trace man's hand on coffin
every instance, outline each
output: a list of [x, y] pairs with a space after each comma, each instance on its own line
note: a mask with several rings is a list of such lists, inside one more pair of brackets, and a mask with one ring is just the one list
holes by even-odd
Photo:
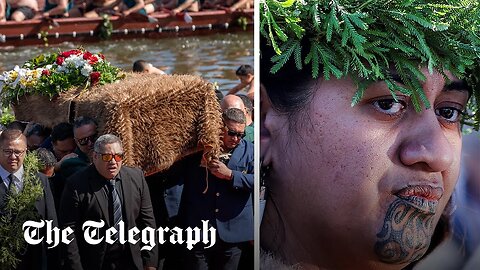
[[227, 180], [231, 180], [233, 175], [232, 170], [227, 167], [224, 163], [216, 159], [211, 162], [210, 163], [208, 167], [209, 170], [212, 174], [221, 179]]

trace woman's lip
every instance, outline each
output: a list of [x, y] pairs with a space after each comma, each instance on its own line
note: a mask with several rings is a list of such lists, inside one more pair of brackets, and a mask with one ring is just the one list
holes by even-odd
[[427, 185], [410, 185], [406, 187], [401, 189], [394, 194], [398, 196], [399, 197], [418, 197], [423, 198], [427, 200], [436, 201], [440, 200], [443, 195], [443, 188], [439, 187], [434, 187]]
[[434, 187], [427, 185], [415, 185], [411, 186], [408, 186], [396, 192], [395, 195], [409, 205], [419, 210], [429, 214], [435, 214], [439, 200], [443, 195], [443, 188], [439, 187]]

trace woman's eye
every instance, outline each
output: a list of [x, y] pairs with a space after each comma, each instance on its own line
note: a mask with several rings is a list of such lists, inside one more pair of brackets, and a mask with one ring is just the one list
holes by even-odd
[[460, 119], [462, 113], [461, 110], [453, 107], [441, 107], [443, 108], [439, 108], [435, 109], [435, 111], [436, 115], [441, 117], [450, 122], [458, 122]]
[[377, 100], [373, 102], [374, 107], [379, 111], [386, 114], [391, 115], [395, 115], [401, 113], [405, 108], [405, 103], [402, 101], [396, 101], [393, 99], [380, 99], [382, 100]]

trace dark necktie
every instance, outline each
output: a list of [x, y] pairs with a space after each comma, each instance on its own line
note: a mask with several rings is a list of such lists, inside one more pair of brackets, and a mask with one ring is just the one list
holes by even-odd
[[15, 195], [18, 193], [17, 184], [18, 180], [19, 181], [17, 177], [12, 174], [11, 173], [8, 177], [8, 178], [10, 181], [8, 188], [10, 194]]
[[118, 239], [119, 223], [122, 219], [122, 208], [120, 199], [117, 191], [115, 185], [115, 180], [110, 180], [109, 183], [109, 189], [111, 194], [112, 202], [113, 216], [114, 226], [117, 231], [117, 232], [113, 237], [114, 239]]

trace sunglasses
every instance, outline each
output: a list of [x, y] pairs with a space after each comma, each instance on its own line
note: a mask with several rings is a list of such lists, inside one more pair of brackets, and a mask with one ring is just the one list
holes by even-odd
[[237, 132], [230, 130], [228, 130], [227, 133], [230, 136], [234, 137], [234, 136], [238, 138], [243, 138], [245, 137], [245, 133], [241, 132]]
[[78, 144], [82, 146], [84, 146], [88, 144], [89, 142], [94, 143], [98, 135], [98, 133], [96, 133], [92, 135], [81, 139], [77, 139]]
[[102, 161], [106, 162], [110, 162], [113, 158], [116, 162], [122, 161], [124, 157], [124, 153], [118, 154], [104, 154], [96, 152], [101, 156]]

